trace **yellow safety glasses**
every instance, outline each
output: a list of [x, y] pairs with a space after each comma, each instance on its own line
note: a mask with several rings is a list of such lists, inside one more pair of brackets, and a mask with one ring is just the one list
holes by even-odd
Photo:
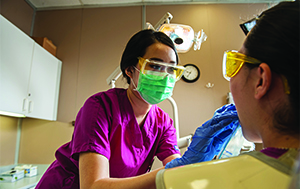
[[183, 74], [185, 69], [183, 66], [178, 66], [174, 64], [161, 62], [157, 62], [152, 60], [150, 60], [140, 57], [138, 57], [139, 60], [140, 72], [146, 75], [154, 72], [157, 73], [161, 73], [167, 75], [172, 75], [177, 79], [175, 80], [179, 80]]
[[259, 64], [263, 62], [256, 59], [245, 55], [237, 52], [238, 51], [226, 51], [225, 53], [224, 51], [223, 62], [223, 67], [222, 65], [223, 71], [223, 75], [226, 80], [230, 81], [230, 78], [236, 75], [239, 71], [245, 62], [248, 63], [255, 64]]
[[[238, 51], [226, 51], [225, 53], [224, 51], [222, 70], [223, 68], [223, 75], [226, 80], [230, 81], [230, 78], [234, 77], [239, 71], [245, 62], [247, 63], [254, 64], [259, 64], [263, 62], [261, 61], [256, 59], [237, 52]], [[285, 76], [281, 74], [280, 76], [281, 76], [284, 86], [285, 92], [286, 94], [290, 94], [290, 88], [287, 80]]]

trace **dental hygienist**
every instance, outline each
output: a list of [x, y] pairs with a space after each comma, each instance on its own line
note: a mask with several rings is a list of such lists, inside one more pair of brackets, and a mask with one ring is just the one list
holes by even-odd
[[173, 159], [180, 157], [180, 152], [177, 146], [176, 132], [170, 117], [156, 105], [160, 102], [171, 96], [175, 82], [179, 80], [184, 70], [183, 66], [178, 66], [178, 56], [174, 44], [168, 36], [161, 32], [156, 32], [152, 30], [142, 30], [134, 35], [129, 41], [123, 53], [120, 66], [123, 74], [129, 85], [128, 89], [113, 88], [107, 91], [98, 93], [88, 98], [78, 114], [76, 120], [72, 140], [59, 148], [55, 153], [56, 159], [47, 170], [35, 189], [56, 188], [106, 188], [155, 188], [155, 177], [157, 170], [149, 172], [155, 156], [165, 165]]

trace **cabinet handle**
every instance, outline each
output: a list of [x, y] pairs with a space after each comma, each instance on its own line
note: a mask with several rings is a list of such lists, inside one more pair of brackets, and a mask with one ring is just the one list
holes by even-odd
[[33, 111], [34, 105], [33, 101], [29, 101], [29, 106], [28, 113], [31, 113]]
[[28, 104], [28, 100], [29, 99], [25, 98], [23, 100], [23, 109], [22, 107], [23, 111], [27, 111]]

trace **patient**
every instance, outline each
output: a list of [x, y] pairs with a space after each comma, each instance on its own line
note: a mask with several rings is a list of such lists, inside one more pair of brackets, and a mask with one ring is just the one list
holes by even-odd
[[[257, 19], [256, 24], [248, 34], [240, 50], [238, 51], [227, 51], [224, 55], [223, 66], [225, 79], [230, 80], [230, 88], [235, 104], [236, 108], [232, 105], [227, 105], [216, 111], [225, 116], [224, 120], [231, 119], [233, 123], [236, 118], [235, 113], [237, 112], [240, 124], [245, 138], [250, 141], [263, 144], [263, 148], [260, 152], [254, 151], [245, 154], [265, 162], [273, 162], [273, 165], [267, 165], [274, 168], [270, 174], [277, 172], [284, 172], [288, 177], [300, 147], [299, 120], [299, 6], [299, 1], [294, 2], [282, 2], [275, 6], [263, 12]], [[222, 146], [222, 142], [226, 142], [228, 140], [221, 141], [222, 137], [215, 137], [227, 132], [231, 133], [235, 127], [224, 124], [220, 127], [218, 122], [211, 124], [216, 118], [215, 115], [212, 119], [204, 124], [196, 130], [194, 138], [190, 146], [182, 158], [178, 158], [168, 163], [165, 168], [171, 168], [176, 166], [210, 160], [217, 154]], [[218, 115], [217, 119], [222, 120], [222, 116]], [[243, 169], [244, 165], [240, 165], [238, 169]], [[266, 180], [266, 185], [272, 184]], [[242, 155], [234, 158], [246, 157]], [[217, 170], [212, 169], [215, 175]], [[208, 133], [208, 137], [202, 137]], [[206, 164], [208, 167], [213, 165]]]

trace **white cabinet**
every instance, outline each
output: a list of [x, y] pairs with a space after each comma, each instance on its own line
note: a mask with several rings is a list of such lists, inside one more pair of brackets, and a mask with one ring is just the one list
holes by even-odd
[[61, 61], [60, 61], [53, 56], [47, 51], [39, 45], [35, 43], [34, 47], [33, 56], [31, 67], [31, 71], [27, 96], [24, 101], [23, 106], [23, 110], [25, 115], [29, 117], [44, 119], [52, 120], [56, 120], [59, 88], [60, 80]]
[[33, 53], [34, 41], [20, 30], [8, 21], [1, 16], [0, 17], [0, 110], [5, 111], [16, 113], [22, 113], [22, 105], [24, 97], [26, 97], [28, 88], [28, 84], [31, 66], [32, 55]]
[[32, 39], [7, 20], [2, 16], [0, 14], [0, 111], [10, 112], [22, 114], [28, 117], [50, 120], [56, 120], [61, 69], [61, 61], [55, 57], [39, 45]]

